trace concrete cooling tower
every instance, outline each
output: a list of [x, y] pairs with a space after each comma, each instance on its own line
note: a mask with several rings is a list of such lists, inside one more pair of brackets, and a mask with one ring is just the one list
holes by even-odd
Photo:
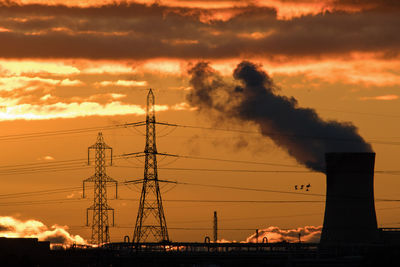
[[326, 153], [326, 169], [327, 185], [325, 214], [321, 239], [321, 244], [357, 244], [374, 242], [378, 240], [378, 233], [376, 216], [374, 202], [374, 192], [373, 188], [374, 169], [375, 153]]

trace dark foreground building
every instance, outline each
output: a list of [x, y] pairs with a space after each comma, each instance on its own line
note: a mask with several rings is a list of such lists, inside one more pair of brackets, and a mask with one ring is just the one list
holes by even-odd
[[10, 238], [0, 237], [0, 266], [34, 266], [50, 256], [50, 242], [44, 241], [43, 243], [36, 238]]
[[126, 267], [137, 266], [178, 266], [187, 267], [252, 266], [284, 267], [294, 266], [298, 267], [319, 266], [323, 267], [344, 266], [399, 266], [400, 246], [379, 244], [364, 246], [350, 246], [344, 245], [337, 248], [322, 248], [315, 244], [291, 243], [258, 244], [250, 243], [224, 243], [220, 244], [200, 243], [189, 243], [149, 244], [113, 243], [103, 248], [95, 249], [72, 248], [67, 250], [52, 250], [49, 256], [32, 266], [46, 266], [68, 267], [77, 266], [88, 267], [97, 266], [101, 267], [110, 266]]

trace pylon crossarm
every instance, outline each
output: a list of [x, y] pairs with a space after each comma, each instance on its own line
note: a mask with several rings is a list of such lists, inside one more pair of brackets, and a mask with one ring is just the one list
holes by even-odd
[[112, 225], [114, 228], [115, 224], [115, 212], [113, 208], [108, 207], [107, 210], [113, 211], [112, 212]]
[[154, 154], [159, 155], [167, 156], [174, 157], [179, 157], [179, 155], [166, 153], [157, 152]]
[[146, 122], [145, 121], [141, 121], [139, 122], [131, 123], [127, 123], [123, 124], [124, 127], [135, 126], [141, 126], [146, 125]]
[[119, 182], [115, 181], [115, 198], [118, 199], [118, 183]]
[[95, 178], [96, 177], [92, 176], [88, 178], [83, 181], [82, 188], [82, 198], [85, 198], [85, 184], [88, 182], [93, 182]]
[[140, 156], [145, 156], [145, 153], [143, 152], [135, 152], [131, 153], [125, 153], [120, 156], [123, 157], [131, 156], [135, 155], [139, 157]]
[[94, 210], [94, 208], [93, 207], [89, 207], [88, 209], [87, 207], [86, 214], [86, 226], [89, 226], [89, 219], [88, 221], [89, 210]]
[[178, 184], [178, 182], [177, 181], [165, 180], [158, 180], [158, 182], [167, 183], [171, 183]]
[[162, 122], [158, 121], [157, 122], [153, 122], [156, 124], [168, 126], [179, 126], [179, 125], [166, 122]]
[[134, 184], [143, 183], [144, 182], [143, 179], [139, 179], [135, 180], [131, 180], [122, 182], [126, 185], [129, 184]]

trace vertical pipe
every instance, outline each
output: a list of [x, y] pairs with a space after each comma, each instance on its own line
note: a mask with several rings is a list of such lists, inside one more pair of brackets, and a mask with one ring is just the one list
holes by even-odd
[[218, 212], [214, 211], [214, 222], [213, 226], [214, 234], [214, 242], [217, 242], [218, 238], [218, 224], [217, 213]]
[[259, 234], [259, 230], [257, 228], [256, 231], [256, 236], [255, 234], [256, 239], [256, 243], [258, 243]]

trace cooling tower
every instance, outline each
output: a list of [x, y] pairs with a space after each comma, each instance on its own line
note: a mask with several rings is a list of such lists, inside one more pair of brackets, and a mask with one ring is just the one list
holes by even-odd
[[376, 242], [378, 238], [378, 233], [376, 216], [374, 202], [374, 196], [373, 185], [375, 153], [326, 153], [326, 170], [327, 184], [325, 214], [321, 240], [321, 244], [355, 244]]

